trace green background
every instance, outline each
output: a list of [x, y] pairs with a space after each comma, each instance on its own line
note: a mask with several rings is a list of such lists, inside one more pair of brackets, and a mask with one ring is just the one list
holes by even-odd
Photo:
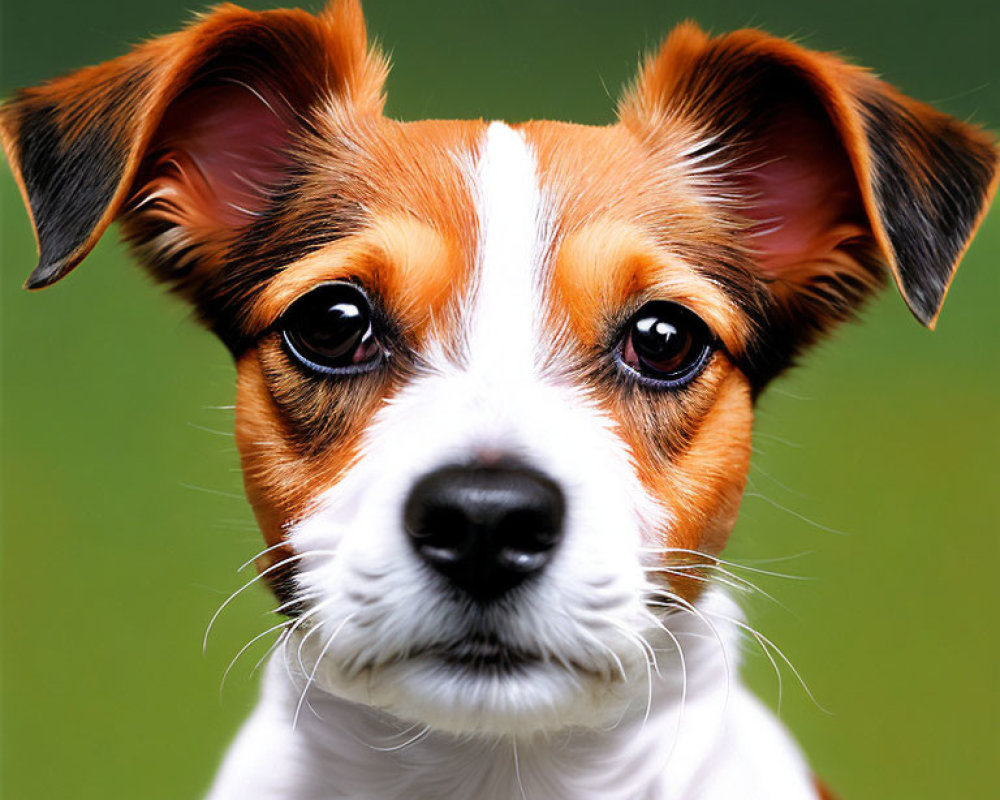
[[[222, 347], [190, 321], [186, 309], [151, 286], [109, 234], [78, 272], [51, 290], [31, 295], [18, 288], [34, 264], [34, 241], [7, 170], [0, 178], [2, 203], [2, 447], [3, 491], [2, 631], [3, 797], [21, 800], [61, 798], [195, 798], [206, 788], [223, 749], [254, 700], [256, 649], [236, 667], [220, 699], [221, 672], [243, 642], [273, 623], [264, 591], [248, 591], [223, 614], [204, 657], [200, 638], [214, 609], [245, 578], [234, 570], [260, 546], [241, 488], [231, 426], [234, 371]], [[752, 622], [784, 648], [829, 714], [814, 706], [786, 671], [782, 713], [818, 770], [847, 800], [994, 797], [1000, 728], [997, 563], [1000, 502], [1000, 330], [1000, 213], [993, 212], [960, 270], [936, 334], [919, 328], [892, 290], [867, 312], [866, 324], [845, 329], [763, 397], [751, 483], [730, 555], [748, 561], [789, 558], [770, 566], [811, 580], [762, 580], [786, 609], [764, 599], [747, 600]], [[915, 95], [959, 116], [1000, 129], [1000, 82], [996, 45], [1000, 8], [996, 1], [840, 0], [836, 3], [628, 0], [613, 2], [418, 2], [368, 0], [369, 29], [394, 53], [389, 109], [396, 117], [551, 117], [598, 123], [610, 120], [614, 96], [634, 71], [637, 56], [686, 16], [718, 31], [753, 23], [816, 48], [844, 51]], [[119, 54], [128, 43], [176, 28], [193, 8], [175, 0], [3, 1], [2, 91]], [[748, 644], [747, 676], [770, 703], [777, 697], [769, 663]]]

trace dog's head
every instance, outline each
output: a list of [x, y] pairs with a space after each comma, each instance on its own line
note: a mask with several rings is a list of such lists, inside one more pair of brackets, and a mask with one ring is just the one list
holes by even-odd
[[237, 435], [248, 493], [269, 546], [258, 563], [296, 624], [296, 648], [310, 679], [337, 693], [455, 732], [530, 730], [598, 720], [629, 702], [645, 669], [647, 641], [668, 633], [660, 609], [690, 610], [734, 524], [749, 463], [753, 402], [764, 386], [820, 335], [848, 316], [891, 274], [916, 318], [933, 326], [953, 272], [995, 189], [997, 153], [988, 135], [906, 98], [861, 69], [751, 30], [711, 39], [689, 24], [679, 28], [643, 69], [611, 126], [585, 127], [561, 123], [397, 122], [381, 115], [386, 61], [368, 46], [358, 5], [344, 0], [316, 17], [301, 11], [250, 12], [223, 6], [178, 34], [153, 40], [121, 58], [21, 93], [1, 111], [3, 141], [35, 223], [41, 258], [27, 286], [51, 285], [79, 263], [114, 219], [149, 270], [188, 299], [232, 352], [238, 368]]

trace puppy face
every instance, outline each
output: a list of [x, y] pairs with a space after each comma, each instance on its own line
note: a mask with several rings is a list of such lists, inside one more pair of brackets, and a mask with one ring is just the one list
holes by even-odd
[[[248, 490], [271, 546], [265, 568], [280, 573], [293, 558], [287, 598], [304, 613], [304, 664], [323, 662], [315, 677], [334, 690], [441, 727], [457, 730], [558, 726], [621, 710], [606, 701], [609, 693], [630, 694], [647, 664], [634, 636], [652, 634], [644, 601], [655, 586], [643, 569], [668, 560], [684, 564], [721, 548], [736, 516], [750, 449], [751, 389], [730, 353], [744, 353], [749, 324], [743, 311], [685, 252], [686, 228], [660, 232], [634, 222], [644, 209], [615, 206], [630, 184], [585, 186], [595, 166], [592, 147], [617, 154], [604, 170], [639, 173], [643, 154], [623, 129], [589, 132], [563, 125], [528, 126], [384, 123], [350, 145], [372, 161], [358, 172], [377, 176], [379, 153], [394, 152], [413, 166], [436, 165], [431, 177], [394, 175], [386, 186], [364, 186], [377, 200], [361, 229], [294, 262], [258, 294], [252, 309], [254, 343], [238, 359], [237, 433]], [[407, 529], [406, 510], [421, 480], [445, 468], [505, 470], [511, 464], [551, 482], [564, 505], [559, 541], [547, 566], [502, 596], [488, 598], [428, 565]], [[369, 340], [360, 346], [353, 328], [343, 337], [355, 356], [318, 364], [324, 353], [309, 355], [313, 300], [358, 305]], [[675, 335], [690, 339], [656, 377], [638, 362], [635, 321], [678, 326]], [[678, 209], [697, 200], [681, 182], [649, 199]], [[676, 590], [693, 599], [700, 582], [678, 570]], [[580, 166], [572, 173], [557, 162], [568, 156]], [[580, 698], [595, 698], [608, 708], [596, 709]], [[670, 236], [671, 250], [656, 238]]]
[[233, 353], [238, 369], [237, 432], [247, 491], [267, 543], [259, 567], [296, 623], [288, 664], [307, 683], [452, 732], [511, 732], [600, 723], [645, 699], [649, 649], [675, 655], [668, 609], [690, 611], [734, 523], [748, 467], [753, 399], [816, 337], [850, 314], [891, 272], [916, 317], [932, 325], [957, 262], [994, 190], [997, 157], [989, 137], [905, 98], [860, 70], [752, 31], [711, 40], [692, 27], [681, 28], [646, 67], [610, 127], [588, 128], [559, 123], [395, 122], [381, 115], [382, 57], [368, 49], [358, 7], [342, 1], [323, 13], [216, 11], [186, 31], [146, 45], [121, 59], [24, 93], [3, 110], [3, 140], [32, 212], [43, 258], [28, 284], [49, 284], [77, 264], [114, 218], [151, 271], [186, 296]]

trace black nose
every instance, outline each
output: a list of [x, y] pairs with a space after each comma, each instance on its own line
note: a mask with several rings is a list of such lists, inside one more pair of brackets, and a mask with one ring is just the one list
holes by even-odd
[[404, 525], [414, 547], [423, 560], [477, 602], [487, 603], [498, 598], [544, 568], [549, 562], [562, 534], [565, 500], [560, 488], [546, 476], [527, 468], [490, 466], [458, 467], [442, 468], [426, 475], [412, 489], [404, 511]]

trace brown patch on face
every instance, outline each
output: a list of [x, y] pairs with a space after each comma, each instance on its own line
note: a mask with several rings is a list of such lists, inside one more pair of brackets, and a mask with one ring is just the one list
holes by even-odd
[[694, 572], [668, 572], [671, 567], [695, 564], [707, 565], [722, 551], [735, 524], [749, 468], [753, 414], [752, 395], [748, 380], [723, 354], [716, 354], [704, 373], [689, 386], [676, 391], [646, 390], [633, 386], [624, 391], [619, 387], [603, 388], [602, 403], [616, 421], [618, 433], [630, 448], [638, 478], [650, 497], [655, 498], [667, 514], [667, 523], [649, 545], [667, 550], [656, 559], [668, 570], [655, 578], [666, 579], [673, 591], [691, 601], [705, 588], [704, 576]]
[[[473, 162], [477, 123], [421, 123], [411, 125], [386, 121], [350, 131], [350, 146], [345, 146], [344, 129], [327, 142], [315, 141], [314, 168], [303, 189], [306, 202], [323, 203], [322, 186], [335, 182], [339, 202], [347, 201], [365, 211], [353, 231], [276, 270], [255, 272], [251, 264], [243, 263], [247, 307], [240, 321], [241, 334], [250, 344], [238, 358], [237, 438], [247, 493], [269, 547], [282, 543], [289, 525], [302, 519], [321, 495], [339, 481], [355, 461], [365, 432], [383, 403], [412, 375], [428, 337], [448, 342], [454, 333], [458, 305], [468, 283], [475, 247], [475, 212], [462, 159]], [[340, 376], [317, 374], [293, 360], [274, 325], [294, 301], [320, 284], [337, 280], [353, 281], [365, 289], [388, 328], [383, 333], [392, 356], [372, 371]], [[291, 554], [278, 547], [260, 561], [262, 570]], [[350, 158], [322, 159], [321, 147], [351, 152]]]
[[577, 338], [587, 348], [601, 345], [606, 332], [601, 322], [629, 307], [636, 296], [670, 300], [686, 306], [701, 317], [732, 353], [741, 354], [748, 336], [747, 322], [733, 302], [719, 289], [678, 258], [658, 247], [642, 229], [635, 224], [615, 221], [597, 221], [567, 235], [559, 251], [553, 271], [553, 285]]
[[[576, 318], [594, 317], [587, 303], [621, 298], [638, 285], [630, 285], [629, 272], [646, 283], [641, 288], [656, 288], [657, 281], [664, 282], [663, 291], [701, 304], [734, 357], [740, 358], [762, 327], [771, 298], [739, 236], [741, 226], [721, 209], [698, 172], [699, 129], [678, 118], [667, 136], [646, 139], [621, 124], [598, 128], [551, 122], [526, 123], [523, 129], [538, 158], [540, 179], [555, 218], [553, 238], [560, 250], [571, 251], [571, 263], [558, 268], [566, 277], [561, 287]], [[680, 285], [682, 273], [660, 268], [678, 264], [688, 276], [702, 279], [700, 284]], [[707, 305], [717, 305], [713, 297], [722, 297], [735, 311], [715, 314]]]
[[[748, 380], [723, 353], [716, 353], [702, 374], [686, 387], [667, 391], [603, 380], [595, 396], [616, 422], [617, 432], [629, 447], [636, 473], [647, 494], [658, 502], [668, 515], [666, 524], [648, 544], [658, 548], [676, 548], [679, 552], [665, 552], [657, 560], [666, 567], [696, 563], [706, 564], [723, 549], [734, 526], [749, 467], [753, 413], [752, 396]], [[692, 600], [704, 587], [704, 581], [669, 573], [669, 585], [683, 596]]]
[[[311, 394], [316, 390], [289, 371], [273, 341], [261, 348], [261, 353], [249, 352], [238, 361], [238, 382], [236, 412], [236, 441], [241, 460], [245, 489], [268, 547], [279, 544], [284, 538], [288, 524], [301, 517], [303, 512], [321, 493], [341, 477], [355, 456], [365, 420], [373, 414], [381, 401], [384, 388], [380, 381], [370, 381], [360, 386], [340, 387], [339, 397], [327, 397], [317, 406], [340, 407], [340, 427], [336, 434], [335, 445], [308, 455], [303, 452], [295, 423], [289, 419], [278, 398], [304, 391]], [[262, 569], [290, 555], [290, 551], [274, 550], [261, 559], [259, 565]]]
[[431, 320], [443, 316], [445, 304], [456, 291], [460, 292], [466, 283], [465, 255], [429, 225], [411, 217], [388, 217], [377, 220], [359, 235], [320, 248], [284, 270], [262, 292], [248, 317], [247, 324], [249, 334], [266, 329], [299, 297], [324, 282], [352, 279], [391, 304], [391, 310], [406, 330], [418, 336]]
[[664, 503], [674, 518], [666, 535], [665, 545], [716, 554], [722, 550], [735, 522], [749, 467], [753, 416], [748, 381], [736, 369], [728, 368], [718, 380], [710, 410], [696, 423], [685, 452], [670, 463], [665, 463], [648, 447], [637, 450], [640, 477]]
[[[615, 422], [617, 431], [631, 452], [635, 470], [648, 495], [660, 503], [670, 518], [651, 545], [706, 553], [705, 559], [684, 552], [661, 556], [664, 566], [707, 562], [721, 551], [735, 522], [749, 466], [753, 405], [750, 381], [737, 365], [756, 336], [765, 289], [739, 245], [728, 220], [713, 212], [686, 171], [683, 129], [673, 141], [653, 147], [617, 127], [586, 129], [540, 122], [526, 127], [538, 153], [544, 189], [558, 216], [550, 291], [551, 331], [570, 330], [571, 372]], [[647, 387], [616, 365], [616, 354], [623, 326], [642, 304], [653, 299], [675, 301], [699, 315], [722, 344], [699, 376], [685, 386], [669, 389]], [[706, 586], [695, 572], [668, 577], [671, 590], [691, 600]]]
[[[354, 230], [340, 239], [318, 247], [268, 277], [244, 266], [251, 309], [242, 319], [243, 335], [258, 343], [239, 360], [238, 438], [248, 493], [270, 546], [281, 541], [289, 524], [302, 518], [316, 499], [350, 470], [365, 432], [381, 404], [409, 378], [413, 364], [394, 358], [392, 368], [344, 378], [316, 377], [290, 361], [278, 337], [267, 332], [286, 307], [316, 285], [331, 280], [353, 280], [364, 286], [397, 326], [406, 352], [418, 353], [427, 335], [450, 336], [474, 261], [476, 214], [462, 162], [472, 165], [483, 126], [473, 123], [355, 123], [337, 117], [332, 108], [327, 133], [304, 149], [313, 167], [300, 193], [305, 205], [327, 202], [322, 187], [335, 185], [338, 202], [365, 210]], [[735, 367], [724, 353], [717, 354], [697, 382], [679, 392], [652, 392], [616, 381], [607, 369], [607, 337], [646, 299], [672, 299], [700, 314], [731, 353], [741, 354], [752, 327], [741, 303], [753, 293], [738, 265], [735, 279], [720, 280], [726, 240], [699, 207], [700, 199], [665, 167], [671, 160], [664, 154], [657, 180], [650, 179], [648, 158], [621, 126], [595, 130], [555, 124], [556, 131], [536, 126], [552, 149], [545, 153], [535, 141], [543, 183], [558, 210], [558, 244], [552, 275], [553, 316], [570, 322], [579, 366], [621, 429], [647, 490], [672, 508], [675, 518], [665, 545], [720, 549], [737, 504], [716, 473], [699, 476], [696, 452], [707, 441], [713, 450], [723, 450], [720, 435], [708, 436], [718, 404], [726, 404]], [[607, 165], [599, 153], [615, 153], [619, 163], [599, 179], [636, 180], [634, 190], [593, 180], [591, 164]], [[741, 489], [746, 467], [726, 477]], [[743, 462], [734, 454], [724, 464]], [[703, 479], [703, 492], [690, 488]]]
[[[484, 125], [479, 122], [436, 122], [402, 123], [381, 118], [355, 119], [332, 103], [315, 119], [314, 128], [294, 152], [296, 176], [227, 253], [227, 264], [204, 286], [205, 299], [200, 311], [238, 357], [253, 341], [256, 330], [247, 309], [254, 308], [262, 291], [291, 267], [316, 253], [315, 266], [321, 270], [324, 256], [316, 251], [341, 243], [356, 249], [355, 266], [368, 255], [380, 264], [387, 256], [410, 270], [413, 285], [405, 290], [410, 296], [420, 292], [415, 283], [428, 279], [434, 287], [433, 251], [447, 250], [446, 261], [439, 269], [460, 281], [472, 266], [471, 241], [476, 224], [466, 165], [473, 162]], [[416, 248], [413, 265], [404, 264], [409, 248]]]

